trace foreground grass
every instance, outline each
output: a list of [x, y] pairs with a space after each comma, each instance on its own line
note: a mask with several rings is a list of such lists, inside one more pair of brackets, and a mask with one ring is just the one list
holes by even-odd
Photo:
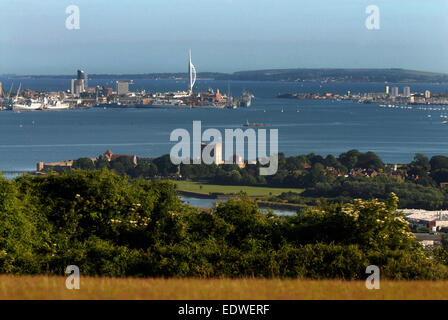
[[448, 299], [448, 281], [381, 281], [381, 290], [367, 290], [363, 281], [350, 281], [328, 280], [315, 281], [309, 280], [285, 280], [243, 279], [239, 280], [221, 279], [206, 280], [198, 279], [141, 279], [95, 278], [81, 277], [80, 290], [68, 290], [65, 286], [66, 277], [26, 276], [12, 276], [0, 275], [0, 299], [130, 299], [166, 300], [189, 299], [195, 300], [208, 299], [215, 299], [224, 300], [228, 299], [271, 300], [297, 300], [322, 299], [326, 300], [341, 299], [363, 299], [438, 299]]
[[250, 196], [260, 196], [279, 195], [284, 192], [292, 192], [301, 193], [304, 189], [292, 188], [276, 188], [266, 187], [244, 186], [217, 185], [215, 185], [204, 183], [188, 181], [173, 181], [177, 186], [177, 190], [197, 193], [204, 194], [215, 193], [236, 194], [242, 191], [247, 193]]

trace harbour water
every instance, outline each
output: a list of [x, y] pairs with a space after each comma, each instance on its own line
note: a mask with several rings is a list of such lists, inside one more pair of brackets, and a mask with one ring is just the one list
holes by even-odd
[[[448, 155], [448, 125], [442, 123], [442, 115], [448, 115], [448, 107], [433, 107], [434, 110], [390, 108], [347, 101], [293, 100], [276, 98], [278, 93], [313, 92], [323, 93], [330, 92], [345, 94], [349, 89], [352, 93], [361, 92], [382, 92], [386, 84], [376, 83], [315, 83], [211, 81], [202, 80], [197, 83], [197, 91], [213, 88], [226, 92], [230, 86], [231, 95], [238, 96], [244, 89], [255, 94], [252, 107], [232, 110], [192, 109], [178, 110], [156, 109], [106, 109], [94, 108], [87, 110], [22, 112], [0, 111], [0, 171], [21, 171], [34, 170], [38, 161], [50, 162], [85, 157], [95, 157], [109, 149], [116, 153], [135, 154], [142, 157], [156, 157], [169, 152], [174, 142], [169, 141], [171, 131], [177, 128], [191, 129], [193, 120], [201, 120], [203, 129], [210, 128], [224, 129], [241, 128], [245, 121], [270, 124], [269, 128], [279, 129], [279, 151], [289, 155], [305, 154], [313, 152], [320, 155], [337, 154], [353, 149], [376, 152], [388, 163], [408, 163], [418, 151], [429, 156]], [[69, 88], [69, 80], [51, 79], [23, 79], [14, 81], [16, 87], [20, 81], [23, 87], [35, 90], [64, 90]], [[174, 81], [138, 80], [130, 90], [168, 91], [185, 89], [186, 81]], [[448, 84], [400, 84], [400, 93], [405, 85], [411, 85], [411, 90], [421, 92], [427, 89], [434, 93], [448, 91]], [[89, 80], [90, 85], [102, 84], [113, 86], [111, 80]], [[1, 79], [4, 90], [8, 90], [12, 80]]]
[[[214, 207], [217, 201], [222, 201], [220, 200], [214, 199], [198, 198], [182, 196], [180, 198], [182, 202], [188, 204], [192, 206], [204, 208], [209, 208]], [[272, 209], [272, 210], [275, 215], [284, 216], [289, 216], [294, 215], [297, 213], [295, 211], [287, 210], [276, 209]], [[268, 210], [268, 209], [260, 209], [260, 211], [265, 212], [269, 211]]]

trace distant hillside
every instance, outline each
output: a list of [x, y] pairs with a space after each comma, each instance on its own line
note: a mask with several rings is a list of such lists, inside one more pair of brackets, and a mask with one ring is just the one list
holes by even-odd
[[[329, 68], [313, 69], [302, 69], [279, 69], [248, 71], [241, 71], [230, 74], [213, 72], [202, 72], [198, 73], [198, 79], [232, 80], [255, 81], [323, 81], [346, 82], [448, 82], [448, 74], [437, 73], [400, 69], [333, 69]], [[89, 74], [89, 78], [94, 79], [111, 79], [115, 80], [124, 79], [169, 79], [174, 80], [187, 79], [188, 73], [149, 73], [147, 74]], [[54, 78], [69, 79], [74, 77], [74, 75], [47, 75], [15, 76], [9, 75], [9, 77], [20, 78]]]
[[273, 69], [270, 70], [246, 71], [236, 72], [231, 75], [233, 80], [249, 80], [272, 81], [326, 81], [349, 82], [448, 82], [448, 74], [435, 73], [401, 69]]
[[[167, 80], [188, 79], [188, 73], [148, 73], [146, 74], [88, 74], [88, 79], [103, 79], [124, 80], [149, 79], [160, 80], [162, 79]], [[44, 79], [58, 79], [56, 78], [65, 79], [71, 79], [77, 76], [73, 74], [71, 75], [8, 75], [8, 78], [21, 78]], [[198, 78], [207, 79], [227, 78], [231, 75], [228, 74], [212, 72], [203, 72], [197, 74]]]

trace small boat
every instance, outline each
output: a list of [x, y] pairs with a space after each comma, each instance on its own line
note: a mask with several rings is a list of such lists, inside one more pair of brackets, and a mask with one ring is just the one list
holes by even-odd
[[243, 126], [248, 127], [263, 127], [268, 126], [267, 124], [263, 123], [249, 123], [247, 120], [245, 124], [243, 124]]

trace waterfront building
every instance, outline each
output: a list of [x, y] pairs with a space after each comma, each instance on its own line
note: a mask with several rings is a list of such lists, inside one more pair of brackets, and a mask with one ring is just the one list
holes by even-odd
[[426, 90], [425, 93], [425, 97], [426, 99], [430, 99], [431, 97], [431, 92], [428, 90]]
[[109, 148], [104, 154], [104, 156], [109, 162], [113, 160], [116, 160], [120, 158], [127, 158], [131, 160], [134, 165], [137, 165], [137, 157], [138, 156], [134, 155], [114, 154]]
[[88, 77], [86, 73], [82, 70], [77, 70], [77, 79], [79, 80], [83, 80], [83, 92], [87, 91], [88, 87]]
[[392, 97], [398, 97], [399, 88], [397, 87], [393, 87], [392, 90]]
[[[60, 161], [51, 163], [39, 162], [37, 163], [36, 168], [38, 173], [42, 173], [50, 171], [59, 172], [69, 171], [73, 169], [74, 160], [68, 160], [66, 161]], [[116, 160], [122, 158], [128, 158], [136, 167], [137, 163], [137, 155], [114, 154], [109, 148], [104, 154], [104, 158], [108, 161]], [[99, 159], [97, 158], [90, 158], [93, 164]]]
[[411, 95], [410, 87], [408, 86], [407, 86], [403, 88], [403, 93], [404, 97], [410, 97]]
[[448, 220], [447, 211], [439, 210], [441, 211], [432, 211], [416, 209], [402, 209], [406, 217], [404, 218], [410, 223], [410, 227], [417, 228], [423, 227], [428, 228], [432, 231], [438, 231], [444, 227], [448, 227]]
[[129, 82], [121, 81], [116, 81], [116, 89], [117, 95], [126, 95], [129, 91]]
[[3, 95], [2, 82], [0, 82], [0, 96], [2, 96]]
[[62, 161], [50, 163], [38, 162], [36, 168], [38, 173], [39, 172], [50, 171], [59, 172], [70, 171], [72, 168], [74, 160], [69, 160], [67, 161]]
[[97, 86], [96, 89], [97, 93], [98, 93], [106, 97], [113, 95], [113, 89], [109, 87], [103, 86]]
[[71, 92], [73, 96], [79, 97], [80, 94], [86, 92], [88, 89], [88, 80], [87, 75], [84, 71], [80, 70], [77, 70], [77, 75], [76, 79], [72, 79], [71, 82]]
[[78, 96], [82, 93], [85, 92], [85, 86], [84, 79], [72, 79], [71, 84], [71, 92], [73, 95], [74, 96]]
[[390, 93], [390, 87], [388, 86], [386, 86], [386, 94], [389, 95]]

